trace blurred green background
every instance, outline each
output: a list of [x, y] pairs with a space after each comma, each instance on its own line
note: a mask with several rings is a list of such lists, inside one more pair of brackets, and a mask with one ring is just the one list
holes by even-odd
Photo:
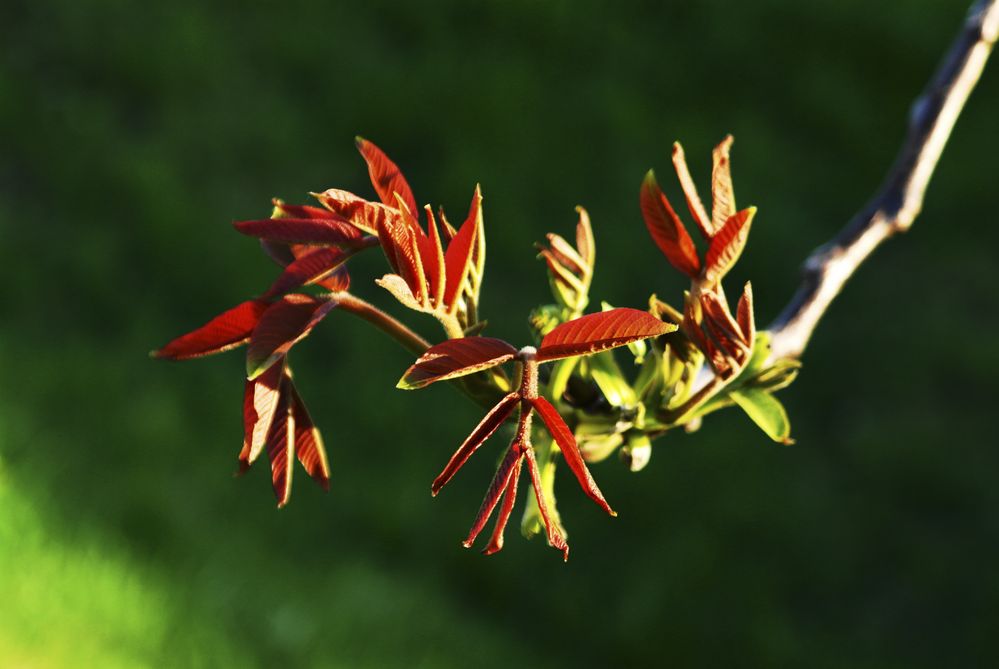
[[[392, 389], [411, 357], [357, 321], [334, 314], [294, 354], [298, 383], [328, 441], [333, 487], [325, 496], [299, 472], [291, 504], [276, 512], [266, 467], [233, 479], [241, 437], [242, 356], [236, 353], [184, 365], [150, 361], [145, 353], [268, 285], [277, 270], [230, 221], [268, 215], [270, 196], [305, 203], [307, 192], [335, 186], [372, 194], [351, 139], [359, 132], [379, 143], [403, 167], [419, 199], [463, 213], [476, 182], [483, 183], [490, 253], [483, 299], [492, 334], [524, 343], [528, 309], [549, 298], [543, 269], [530, 245], [548, 231], [569, 232], [577, 203], [589, 207], [599, 244], [594, 297], [640, 307], [652, 291], [675, 300], [684, 283], [647, 240], [636, 201], [640, 179], [651, 165], [670, 194], [669, 144], [679, 137], [702, 184], [714, 142], [734, 132], [733, 166], [740, 203], [760, 206], [749, 246], [729, 285], [753, 278], [760, 321], [768, 322], [791, 295], [803, 257], [842, 225], [877, 187], [902, 138], [907, 110], [957, 31], [967, 7], [961, 1], [523, 2], [138, 3], [117, 0], [4, 3], [0, 60], [0, 352], [0, 665], [7, 667], [271, 667], [741, 666], [880, 667], [985, 666], [999, 662], [999, 487], [994, 415], [999, 365], [995, 207], [999, 64], [992, 62], [953, 134], [914, 230], [878, 251], [835, 303], [808, 350], [801, 379], [785, 394], [798, 445], [778, 448], [737, 411], [720, 413], [694, 435], [668, 434], [645, 471], [632, 475], [613, 459], [593, 470], [621, 517], [611, 521], [563, 479], [559, 504], [571, 534], [572, 560], [510, 531], [505, 552], [488, 560], [460, 546], [502, 445], [495, 443], [433, 501], [428, 484], [481, 413], [443, 387], [409, 395]], [[369, 281], [382, 267], [366, 260], [353, 272], [360, 293], [398, 310]]]

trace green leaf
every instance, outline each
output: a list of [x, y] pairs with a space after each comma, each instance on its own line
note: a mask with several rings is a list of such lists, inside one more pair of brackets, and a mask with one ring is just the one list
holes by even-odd
[[787, 387], [796, 379], [801, 367], [801, 362], [791, 359], [781, 359], [754, 377], [746, 381], [746, 387], [764, 390], [771, 393]]
[[742, 408], [751, 419], [774, 441], [787, 445], [794, 443], [790, 436], [790, 423], [785, 409], [781, 403], [769, 393], [755, 389], [744, 389], [740, 391], [734, 391], [730, 393], [731, 399]]

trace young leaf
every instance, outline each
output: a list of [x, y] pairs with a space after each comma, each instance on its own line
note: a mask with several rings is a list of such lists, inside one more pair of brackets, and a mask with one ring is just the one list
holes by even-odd
[[300, 294], [289, 294], [273, 304], [265, 311], [251, 336], [247, 353], [247, 378], [253, 379], [285, 356], [293, 346], [307, 336], [313, 327], [337, 305], [336, 300], [320, 299]]
[[337, 245], [347, 247], [360, 247], [366, 245], [362, 231], [344, 219], [339, 218], [301, 219], [281, 218], [244, 221], [233, 223], [236, 230], [243, 234], [276, 242], [318, 245]]
[[790, 428], [788, 416], [782, 404], [770, 394], [761, 390], [750, 388], [744, 388], [738, 391], [732, 391], [730, 395], [731, 399], [742, 408], [749, 417], [774, 441], [787, 445], [794, 444], [793, 440], [789, 438]]
[[412, 213], [418, 210], [415, 199], [408, 183], [395, 163], [388, 158], [375, 144], [361, 137], [356, 137], [355, 142], [358, 149], [368, 166], [370, 178], [376, 192], [383, 203], [391, 207], [398, 206], [393, 193], [397, 193]]
[[713, 160], [712, 179], [712, 225], [717, 232], [736, 212], [735, 201], [730, 170], [729, 152], [733, 141], [732, 135], [728, 135], [714, 149], [712, 155]]
[[689, 171], [682, 146], [678, 141], [673, 143], [672, 162], [686, 200], [689, 211], [702, 234], [706, 239], [710, 239], [715, 231], [708, 216]]
[[443, 248], [439, 232], [432, 208], [428, 204], [425, 208], [428, 224], [429, 234], [421, 240], [421, 253], [428, 285], [429, 297], [430, 304], [435, 307], [441, 307], [443, 302], [446, 283], [445, 260]]
[[239, 458], [241, 471], [247, 469], [256, 459], [264, 448], [279, 403], [281, 383], [284, 372], [283, 365], [275, 365], [253, 380], [246, 380], [243, 411], [244, 425], [244, 436], [243, 445]]
[[184, 360], [226, 351], [246, 343], [268, 305], [265, 300], [257, 299], [244, 302], [220, 314], [201, 327], [170, 342], [162, 348], [152, 353], [153, 357], [174, 360]]
[[651, 169], [647, 174], [640, 192], [640, 205], [646, 225], [655, 243], [671, 264], [677, 269], [693, 279], [700, 272], [700, 262], [693, 242], [685, 228], [656, 181], [654, 173]]
[[523, 459], [518, 457], [505, 489], [502, 505], [489, 543], [483, 551], [484, 555], [491, 555], [501, 550], [504, 542], [504, 532], [516, 501], [517, 491]]
[[568, 559], [569, 548], [556, 523], [553, 518], [553, 514], [549, 507], [545, 497], [543, 485], [533, 448], [526, 448], [524, 454], [526, 458], [538, 508], [542, 521], [545, 527], [548, 543], [553, 547], [562, 552], [564, 562]]
[[397, 388], [409, 390], [422, 388], [435, 382], [460, 377], [499, 365], [513, 359], [518, 350], [503, 340], [486, 337], [465, 337], [448, 340], [431, 347], [409, 368], [397, 384]]
[[576, 247], [580, 255], [589, 267], [591, 272], [595, 262], [595, 241], [588, 213], [582, 206], [575, 207], [579, 217], [576, 229]]
[[317, 283], [327, 278], [351, 256], [351, 252], [332, 247], [315, 248], [299, 257], [287, 266], [282, 274], [264, 295], [265, 299], [274, 298], [305, 285]]
[[401, 200], [397, 200], [403, 214], [395, 219], [385, 219], [377, 232], [381, 245], [390, 264], [396, 272], [405, 281], [417, 303], [422, 307], [427, 305], [426, 282], [420, 250], [420, 238], [424, 235], [416, 222], [410, 222], [411, 217]]
[[494, 406], [455, 452], [441, 473], [432, 483], [432, 495], [436, 496], [478, 448], [509, 418], [520, 398], [519, 393], [510, 393]]
[[345, 190], [337, 189], [329, 189], [321, 193], [312, 193], [329, 211], [344, 219], [369, 234], [376, 234], [380, 224], [387, 218], [394, 218], [399, 216], [399, 212], [394, 209], [395, 202], [391, 202], [391, 206], [380, 203], [371, 202]]
[[591, 475], [583, 460], [574, 436], [554, 406], [543, 397], [539, 397], [531, 400], [532, 404], [561, 451], [566, 463], [575, 476], [586, 494], [611, 516], [617, 515], [608, 504]]
[[737, 213], [730, 217], [713, 238], [706, 255], [706, 263], [705, 278], [709, 284], [717, 283], [734, 265], [741, 254], [747, 240], [751, 224], [756, 212], [756, 207], [750, 207]]
[[744, 291], [737, 304], [737, 309], [736, 318], [745, 339], [745, 341], [752, 343], [755, 339], [756, 330], [755, 325], [752, 288], [751, 283], [747, 281], [744, 287]]
[[410, 309], [418, 311], [426, 311], [425, 307], [419, 303], [413, 295], [409, 286], [403, 278], [396, 274], [387, 274], [379, 279], [375, 279], [375, 283], [385, 289], [391, 294], [404, 306]]
[[540, 362], [579, 355], [585, 355], [627, 344], [637, 340], [661, 335], [676, 330], [676, 325], [664, 322], [646, 312], [628, 308], [619, 308], [608, 311], [586, 315], [558, 326], [544, 337], [538, 350], [537, 359]]
[[457, 300], [471, 268], [476, 234], [481, 225], [482, 215], [482, 198], [480, 189], [477, 185], [473, 198], [468, 216], [466, 220], [448, 245], [445, 257], [446, 277], [446, 287], [444, 295], [444, 303], [452, 314], [457, 307]]
[[516, 465], [521, 461], [525, 449], [515, 442], [509, 449], [500, 464], [492, 480], [471, 528], [463, 544], [466, 548], [470, 548], [485, 525], [507, 487], [512, 476], [521, 469]]
[[295, 438], [294, 419], [292, 415], [287, 391], [283, 387], [267, 440], [267, 451], [271, 466], [272, 476], [272, 483], [275, 495], [278, 501], [277, 505], [280, 509], [286, 504], [290, 496], [293, 470]]
[[271, 200], [274, 207], [272, 218], [309, 219], [319, 219], [338, 218], [328, 210], [317, 207], [306, 205], [289, 205], [279, 199], [275, 198]]
[[294, 450], [297, 458], [309, 475], [327, 491], [329, 490], [329, 482], [330, 472], [327, 454], [319, 431], [316, 427], [300, 395], [289, 377], [286, 382], [286, 386], [289, 397], [292, 417], [294, 421], [294, 433], [295, 439]]

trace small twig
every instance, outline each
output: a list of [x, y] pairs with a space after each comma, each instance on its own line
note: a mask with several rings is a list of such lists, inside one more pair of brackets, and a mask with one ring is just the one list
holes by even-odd
[[953, 127], [969, 95], [977, 82], [999, 33], [999, 0], [980, 0], [971, 7], [962, 31], [951, 47], [936, 73], [911, 109], [908, 132], [899, 154], [882, 186], [865, 208], [858, 213], [836, 237], [812, 253], [803, 266], [803, 282], [790, 302], [769, 328], [772, 332], [773, 358], [800, 357], [817, 324], [844, 284], [874, 249], [895, 233], [907, 231], [921, 210], [926, 188]]

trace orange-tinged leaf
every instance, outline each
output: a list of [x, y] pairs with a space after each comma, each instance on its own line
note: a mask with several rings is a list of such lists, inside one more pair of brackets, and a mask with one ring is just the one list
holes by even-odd
[[595, 261], [595, 241], [589, 216], [587, 211], [582, 206], [577, 206], [576, 211], [578, 212], [579, 218], [576, 229], [576, 246], [579, 254], [591, 269]]
[[468, 217], [448, 245], [445, 257], [446, 279], [446, 287], [444, 295], [444, 303], [452, 314], [457, 307], [457, 300], [471, 267], [475, 238], [481, 225], [482, 213], [482, 198], [480, 189], [477, 185], [474, 193]]
[[301, 397], [290, 378], [287, 378], [286, 384], [290, 402], [292, 417], [294, 421], [294, 450], [297, 458], [311, 478], [320, 484], [324, 490], [329, 490], [329, 482], [330, 472], [327, 454], [319, 431], [316, 427]]
[[[278, 508], [284, 507], [290, 496], [293, 470], [295, 439], [294, 419], [291, 412], [288, 394], [283, 387], [267, 440], [266, 446], [272, 474], [272, 483], [277, 502]], [[281, 384], [286, 387], [286, 382]]]
[[537, 359], [540, 362], [579, 355], [586, 355], [627, 344], [635, 341], [668, 333], [676, 330], [677, 326], [660, 320], [647, 312], [629, 308], [618, 308], [607, 311], [586, 315], [559, 325], [544, 337], [538, 350]]
[[710, 285], [719, 282], [730, 269], [734, 266], [742, 252], [747, 240], [751, 224], [756, 212], [756, 207], [751, 207], [738, 212], [729, 218], [713, 238], [706, 255], [706, 263], [705, 278]]
[[413, 295], [411, 290], [405, 280], [400, 276], [396, 274], [387, 274], [379, 279], [374, 280], [376, 284], [385, 289], [403, 305], [408, 308], [418, 311], [426, 311], [425, 307], [419, 303]]
[[[299, 257], [287, 266], [281, 276], [276, 280], [265, 294], [263, 298], [273, 298], [302, 286], [320, 282], [329, 277], [351, 256], [351, 252], [332, 247], [315, 248]], [[340, 285], [345, 279], [341, 277], [335, 285]]]
[[507, 487], [513, 475], [519, 471], [518, 464], [523, 456], [525, 449], [519, 444], [512, 444], [501, 462], [492, 480], [471, 528], [462, 545], [469, 549], [485, 525]]
[[531, 400], [533, 406], [561, 451], [566, 462], [586, 494], [611, 516], [617, 515], [608, 504], [591, 475], [583, 460], [574, 436], [554, 406], [545, 397], [539, 397]]
[[436, 221], [431, 208], [428, 204], [425, 208], [428, 224], [429, 234], [421, 240], [421, 254], [428, 286], [430, 304], [434, 307], [442, 306], [446, 282], [444, 251]]
[[239, 458], [241, 471], [249, 467], [263, 450], [279, 403], [281, 383], [284, 372], [283, 365], [275, 365], [253, 380], [246, 380], [243, 411], [244, 425], [244, 436], [243, 445]]
[[244, 221], [237, 222], [233, 224], [237, 231], [246, 235], [278, 242], [317, 245], [338, 245], [348, 247], [358, 247], [366, 245], [362, 231], [347, 221], [339, 218], [304, 219], [278, 218]]
[[558, 261], [561, 264], [577, 276], [585, 276], [589, 274], [589, 268], [586, 262], [577, 251], [562, 237], [554, 233], [548, 233], [546, 237], [549, 243], [549, 251]]
[[726, 352], [731, 353], [735, 350], [726, 344], [719, 338], [730, 339], [744, 346], [751, 346], [751, 340], [745, 340], [740, 326], [733, 317], [727, 305], [716, 294], [710, 293], [703, 293], [701, 298], [703, 307], [709, 327], [714, 323], [714, 328], [711, 332], [720, 343], [725, 344]]
[[730, 170], [730, 149], [733, 142], [733, 135], [728, 135], [714, 149], [712, 155], [713, 160], [712, 179], [712, 224], [716, 233], [736, 212], [736, 206]]
[[744, 287], [744, 291], [738, 302], [736, 318], [745, 339], [752, 346], [756, 335], [753, 301], [753, 295], [751, 283], [747, 281]]
[[413, 218], [406, 211], [399, 218], [382, 220], [378, 232], [379, 240], [388, 261], [397, 274], [403, 278], [420, 307], [427, 305], [426, 280], [423, 268], [423, 262], [419, 247], [422, 231], [419, 226], [406, 220]]
[[673, 144], [672, 161], [687, 203], [688, 208], [696, 224], [704, 237], [710, 239], [713, 235], [715, 230], [700, 198], [688, 168], [682, 146], [678, 141]]
[[431, 490], [434, 497], [444, 487], [477, 449], [508, 419], [519, 401], [519, 393], [510, 393], [494, 406], [470, 434], [452, 456], [446, 466], [433, 482]]
[[329, 189], [321, 193], [312, 194], [331, 212], [347, 220], [365, 232], [371, 234], [376, 234], [381, 221], [388, 217], [399, 217], [399, 213], [395, 208], [394, 200], [390, 206], [386, 204], [371, 202], [345, 190], [335, 189]]
[[220, 314], [201, 327], [175, 339], [160, 349], [151, 353], [154, 357], [173, 360], [183, 360], [212, 354], [230, 350], [246, 343], [268, 305], [265, 300], [257, 299], [244, 302]]
[[335, 300], [316, 298], [300, 294], [289, 294], [273, 304], [264, 312], [251, 336], [247, 353], [247, 375], [251, 380], [285, 357], [290, 349], [309, 334], [313, 327], [338, 304]]
[[502, 505], [489, 543], [483, 551], [484, 555], [491, 555], [501, 550], [504, 543], [504, 532], [514, 507], [516, 500], [519, 479], [522, 466], [523, 458], [518, 458], [506, 485]]
[[513, 346], [502, 340], [486, 337], [464, 337], [444, 341], [428, 349], [406, 372], [396, 387], [403, 389], [419, 389], [438, 381], [460, 377], [499, 365], [513, 359], [517, 351]]
[[397, 193], [412, 213], [417, 211], [416, 201], [408, 183], [395, 163], [386, 156], [384, 152], [371, 142], [361, 137], [356, 137], [355, 142], [358, 149], [368, 166], [370, 178], [376, 192], [383, 203], [391, 207], [398, 206], [393, 193]]
[[527, 448], [525, 454], [538, 508], [545, 528], [548, 542], [552, 547], [562, 551], [564, 562], [568, 559], [569, 548], [556, 523], [554, 523], [543, 490], [543, 486], [533, 448]]
[[655, 243], [670, 263], [677, 269], [692, 278], [697, 276], [700, 270], [700, 262], [693, 242], [683, 224], [656, 181], [654, 173], [651, 169], [647, 174], [640, 191], [640, 205], [646, 225]]
[[337, 218], [329, 211], [322, 208], [306, 205], [289, 205], [276, 198], [271, 201], [274, 206], [273, 218], [310, 219], [318, 219]]

